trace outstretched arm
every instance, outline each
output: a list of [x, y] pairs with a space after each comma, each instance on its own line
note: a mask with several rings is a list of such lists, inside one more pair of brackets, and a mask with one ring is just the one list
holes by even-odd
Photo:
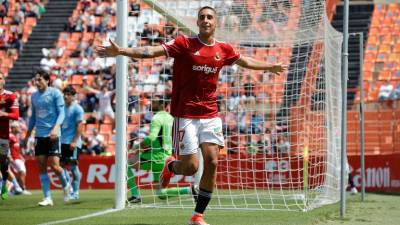
[[95, 48], [95, 50], [100, 57], [112, 57], [120, 55], [126, 56], [132, 58], [152, 58], [166, 55], [166, 53], [164, 49], [161, 45], [159, 46], [149, 46], [134, 48], [123, 48], [118, 46], [114, 41], [110, 40], [109, 41], [111, 45], [107, 46], [102, 45]]
[[242, 57], [236, 61], [236, 64], [242, 67], [255, 70], [266, 70], [272, 73], [273, 73], [277, 74], [282, 72], [287, 69], [287, 66], [286, 65], [276, 64], [269, 64], [263, 61], [258, 60], [248, 57], [244, 56], [240, 56]]

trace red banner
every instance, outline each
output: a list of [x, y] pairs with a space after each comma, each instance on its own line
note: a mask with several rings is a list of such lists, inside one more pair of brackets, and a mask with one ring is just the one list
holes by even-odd
[[[285, 158], [266, 160], [260, 157], [243, 158], [241, 155], [241, 158], [233, 157], [220, 159], [218, 169], [218, 188], [227, 188], [229, 183], [230, 188], [243, 187], [250, 188], [255, 186], [260, 187], [295, 187], [292, 185], [303, 185], [302, 160], [295, 161], [291, 157], [291, 163]], [[377, 156], [366, 156], [366, 191], [400, 192], [400, 155], [381, 155]], [[82, 189], [110, 189], [114, 187], [115, 175], [114, 157], [86, 156], [81, 156], [79, 166], [82, 173], [81, 186]], [[38, 171], [34, 158], [26, 159], [27, 173], [27, 189], [39, 189], [40, 185]], [[353, 169], [354, 181], [357, 187], [361, 187], [361, 179], [359, 165], [359, 157], [355, 156], [349, 156], [349, 163]], [[137, 182], [147, 187], [153, 180], [152, 174], [145, 171], [134, 171], [137, 178]], [[309, 169], [308, 182], [310, 184], [321, 183], [323, 178], [322, 174], [318, 176], [313, 174], [313, 171], [322, 171], [322, 165], [318, 168], [314, 167]], [[176, 175], [171, 179], [171, 183], [189, 183], [193, 181], [193, 177], [185, 177], [180, 175]], [[49, 171], [52, 187], [61, 187], [58, 177], [50, 169]], [[314, 188], [311, 184], [308, 188]]]

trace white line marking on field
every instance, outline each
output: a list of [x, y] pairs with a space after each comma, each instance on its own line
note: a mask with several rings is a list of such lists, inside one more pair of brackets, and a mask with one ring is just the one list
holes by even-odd
[[124, 209], [108, 209], [103, 211], [102, 211], [86, 215], [72, 218], [61, 220], [55, 221], [39, 224], [40, 225], [51, 225], [56, 224], [65, 223], [73, 221], [85, 219], [98, 216], [104, 215], [106, 214], [115, 212], [123, 210]]

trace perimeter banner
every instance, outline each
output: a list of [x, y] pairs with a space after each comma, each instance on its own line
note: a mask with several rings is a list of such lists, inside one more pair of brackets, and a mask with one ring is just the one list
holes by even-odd
[[[218, 188], [227, 188], [229, 183], [229, 188], [241, 187], [245, 186], [249, 188], [256, 186], [261, 187], [268, 186], [269, 188], [287, 186], [302, 185], [303, 175], [301, 170], [297, 166], [302, 165], [302, 161], [291, 161], [290, 164], [287, 157], [266, 160], [260, 157], [252, 156], [246, 159], [243, 155], [240, 157], [220, 158], [218, 172]], [[400, 192], [400, 154], [388, 155], [366, 156], [366, 191]], [[81, 185], [81, 189], [110, 189], [114, 187], [115, 175], [114, 157], [90, 156], [82, 156], [79, 162], [79, 166], [82, 174]], [[27, 177], [26, 181], [28, 189], [40, 189], [38, 169], [33, 158], [26, 159], [27, 173]], [[360, 164], [360, 160], [359, 156], [348, 156], [349, 161], [356, 186], [361, 188]], [[152, 174], [145, 171], [134, 171], [136, 178], [142, 189], [150, 186], [153, 180]], [[193, 182], [193, 178], [176, 175], [171, 179], [171, 184], [184, 184]], [[49, 168], [49, 175], [51, 180], [52, 188], [60, 188], [61, 185], [57, 176]], [[309, 188], [313, 188], [313, 179], [323, 179], [321, 174], [318, 176], [311, 174], [315, 171], [322, 171], [314, 168], [309, 170]]]

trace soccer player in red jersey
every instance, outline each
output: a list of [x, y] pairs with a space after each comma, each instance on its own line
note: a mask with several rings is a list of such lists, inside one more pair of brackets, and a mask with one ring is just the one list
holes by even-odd
[[168, 158], [160, 178], [161, 186], [166, 187], [172, 174], [180, 174], [188, 176], [195, 174], [198, 168], [197, 150], [200, 146], [204, 160], [204, 169], [200, 184], [200, 189], [194, 213], [188, 225], [207, 225], [203, 218], [203, 214], [211, 198], [215, 184], [219, 150], [224, 146], [224, 140], [222, 132], [222, 120], [218, 118], [217, 97], [216, 92], [219, 72], [223, 66], [236, 64], [245, 68], [257, 70], [265, 70], [277, 74], [285, 70], [287, 67], [279, 64], [273, 65], [244, 56], [235, 51], [231, 45], [226, 43], [217, 41], [214, 37], [217, 21], [217, 14], [214, 8], [207, 6], [200, 8], [198, 13], [197, 24], [199, 28], [199, 34], [193, 38], [182, 35], [171, 41], [160, 46], [149, 46], [137, 48], [122, 48], [110, 40], [111, 46], [99, 46], [95, 49], [101, 57], [111, 57], [122, 55], [134, 58], [152, 58], [160, 56], [174, 57], [173, 72], [173, 84], [171, 108], [171, 113], [174, 117], [173, 136], [174, 151], [179, 154], [179, 161], [172, 157]]
[[9, 124], [10, 120], [18, 120], [19, 116], [19, 110], [18, 101], [15, 94], [12, 92], [4, 89], [5, 81], [5, 75], [0, 72], [0, 128], [1, 126], [0, 133], [0, 165], [2, 176], [1, 198], [5, 200], [8, 196], [8, 190], [6, 186], [6, 182], [9, 175], [8, 171], [9, 167], [10, 148], [9, 143]]
[[[26, 170], [24, 157], [21, 151], [21, 149], [19, 145], [19, 140], [20, 126], [18, 121], [13, 121], [10, 126], [11, 128], [11, 132], [9, 137], [10, 149], [10, 155], [11, 153], [10, 162], [10, 166], [15, 174], [16, 172], [15, 176], [18, 181], [19, 185], [21, 189], [21, 194], [27, 195], [31, 195], [31, 194], [28, 190], [27, 192], [25, 180], [26, 180]], [[13, 184], [16, 186], [18, 185]]]

